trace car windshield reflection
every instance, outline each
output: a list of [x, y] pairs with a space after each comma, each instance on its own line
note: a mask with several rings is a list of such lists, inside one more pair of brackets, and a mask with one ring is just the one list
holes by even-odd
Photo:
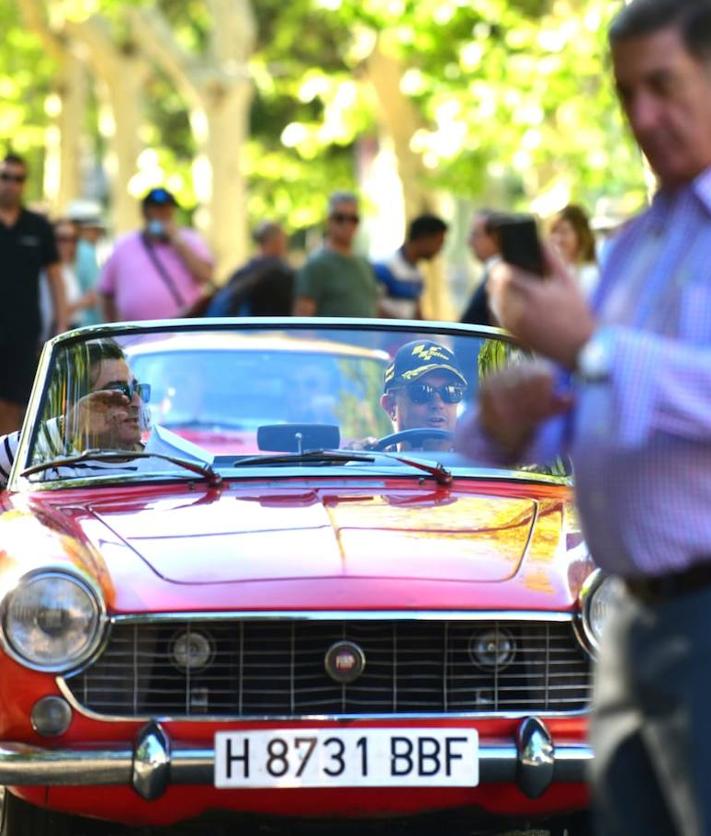
[[[453, 465], [472, 468], [453, 453], [453, 432], [464, 411], [475, 407], [481, 380], [494, 371], [521, 360], [522, 351], [501, 334], [456, 326], [452, 328], [310, 325], [296, 323], [274, 327], [239, 324], [187, 324], [87, 330], [55, 342], [48, 362], [41, 397], [25, 458], [26, 469], [81, 455], [81, 462], [34, 471], [32, 481], [53, 481], [92, 477], [165, 476], [167, 471], [188, 479], [184, 468], [169, 466], [166, 456], [211, 465], [225, 473], [240, 463], [276, 463], [274, 453], [301, 455], [300, 466], [345, 467], [359, 472], [397, 465], [397, 458], [376, 453], [406, 454], [435, 464], [448, 458]], [[313, 450], [374, 451], [375, 456], [304, 457]], [[87, 451], [125, 451], [125, 461], [118, 456], [91, 457]], [[135, 456], [144, 452], [160, 455]]]

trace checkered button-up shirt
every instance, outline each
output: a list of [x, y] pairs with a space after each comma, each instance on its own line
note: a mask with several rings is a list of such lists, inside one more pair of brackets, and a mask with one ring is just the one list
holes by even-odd
[[673, 193], [660, 192], [649, 209], [621, 232], [610, 251], [593, 304], [608, 341], [611, 374], [608, 382], [577, 384], [576, 407], [568, 425], [578, 498], [586, 539], [597, 562], [607, 570], [629, 576], [668, 574], [711, 559], [711, 168], [689, 184]]

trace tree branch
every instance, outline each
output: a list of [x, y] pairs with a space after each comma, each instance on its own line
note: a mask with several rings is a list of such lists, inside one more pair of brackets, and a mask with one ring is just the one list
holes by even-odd
[[154, 8], [140, 8], [129, 6], [125, 10], [134, 38], [144, 54], [155, 62], [166, 74], [187, 99], [195, 105], [199, 99], [199, 94], [197, 93], [199, 66], [190, 54], [180, 47], [168, 23], [162, 14]]
[[22, 18], [26, 26], [40, 37], [44, 45], [53, 58], [60, 60], [64, 57], [66, 50], [63, 44], [63, 39], [50, 25], [46, 13], [45, 5], [40, 0], [17, 0], [21, 12]]
[[246, 73], [246, 67], [254, 49], [257, 35], [255, 18], [250, 0], [207, 0], [207, 6], [214, 24], [211, 31], [211, 42], [210, 51], [215, 62], [226, 70], [233, 64], [235, 73]]

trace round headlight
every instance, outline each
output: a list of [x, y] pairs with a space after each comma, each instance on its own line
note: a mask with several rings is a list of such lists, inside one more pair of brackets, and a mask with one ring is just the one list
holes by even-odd
[[8, 594], [3, 605], [3, 633], [10, 650], [23, 662], [31, 667], [49, 671], [62, 671], [72, 668], [89, 657], [100, 639], [103, 611], [97, 596], [87, 583], [77, 576], [59, 571], [49, 571], [26, 576], [21, 579], [17, 587]]
[[594, 650], [599, 648], [605, 625], [611, 607], [619, 593], [621, 581], [615, 576], [606, 576], [598, 570], [591, 575], [581, 591], [582, 615], [585, 632], [588, 639]]

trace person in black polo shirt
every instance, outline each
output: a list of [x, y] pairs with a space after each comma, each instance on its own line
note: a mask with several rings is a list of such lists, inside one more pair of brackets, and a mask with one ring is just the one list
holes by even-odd
[[35, 371], [41, 323], [39, 305], [39, 276], [42, 269], [46, 270], [58, 333], [66, 329], [66, 310], [64, 292], [58, 256], [52, 228], [47, 220], [23, 207], [22, 198], [27, 169], [25, 161], [17, 155], [8, 154], [0, 164], [0, 294], [0, 406], [0, 435], [16, 429], [20, 424]]

